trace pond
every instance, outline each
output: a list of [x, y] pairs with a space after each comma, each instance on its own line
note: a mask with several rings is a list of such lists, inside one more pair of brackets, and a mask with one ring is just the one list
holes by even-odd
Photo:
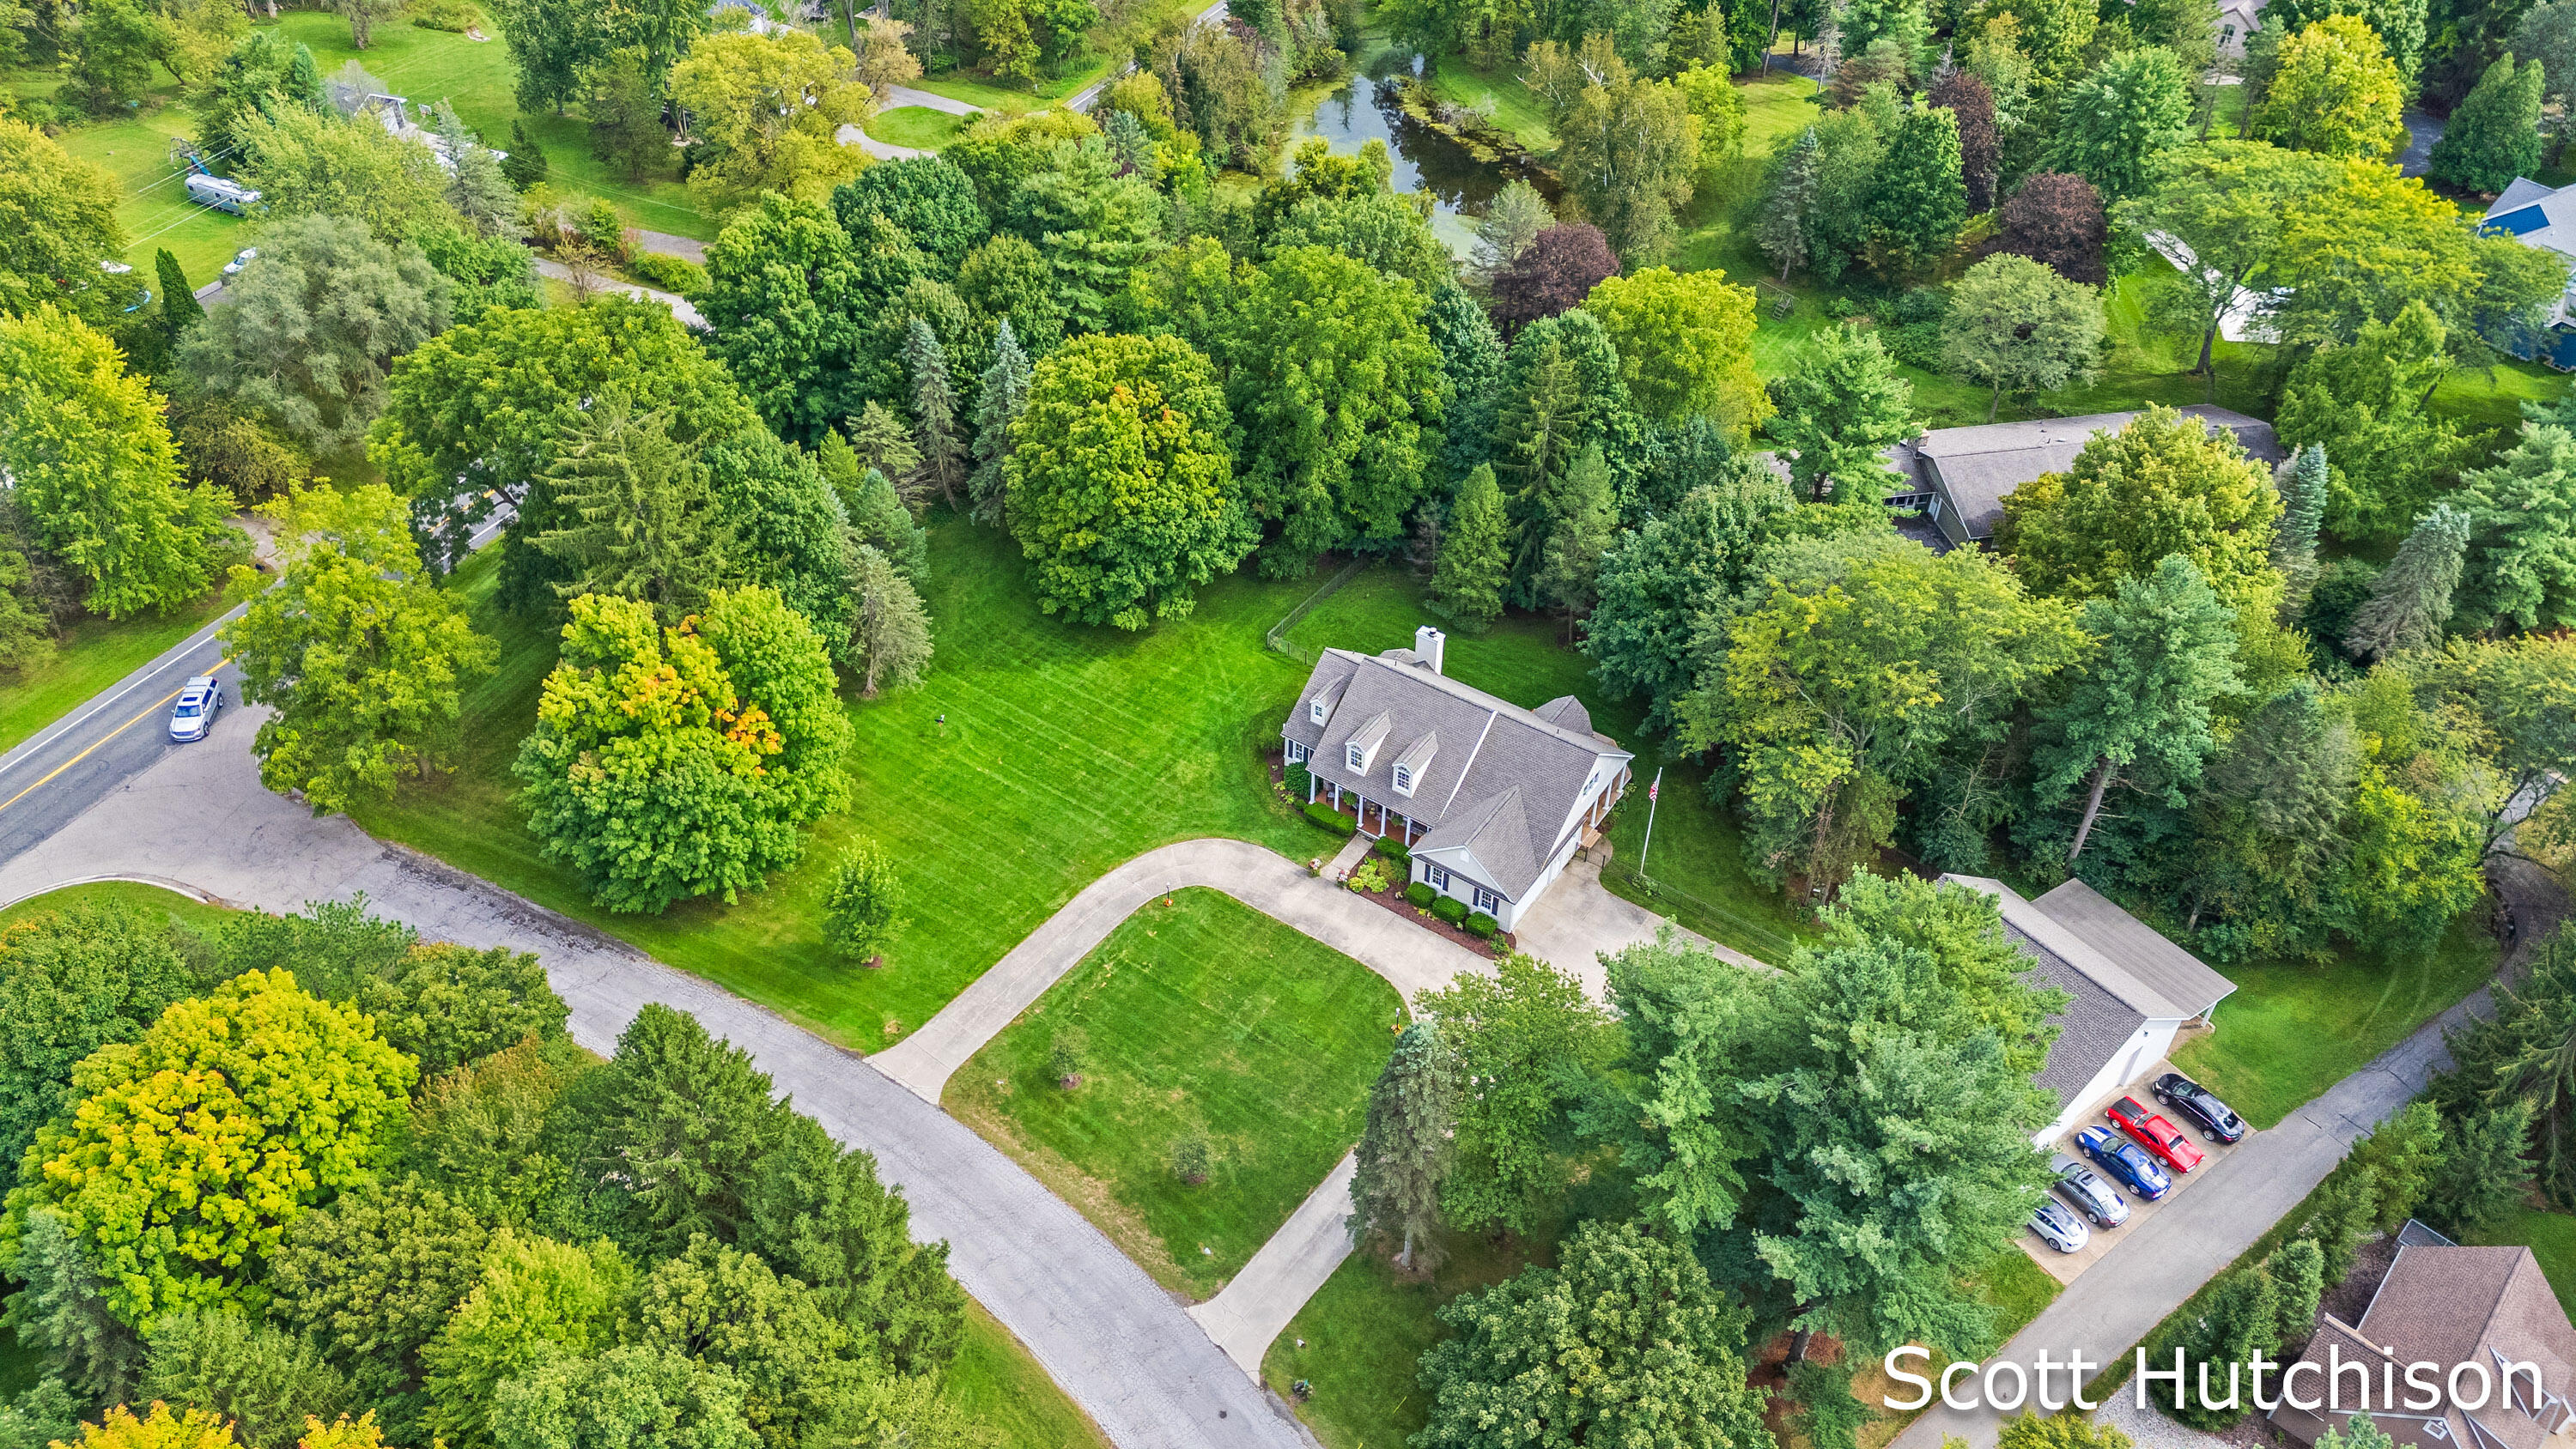
[[1475, 220], [1483, 215], [1496, 194], [1513, 179], [1529, 179], [1546, 193], [1554, 187], [1511, 161], [1480, 161], [1466, 146], [1407, 115], [1399, 103], [1398, 82], [1418, 72], [1418, 57], [1382, 50], [1344, 84], [1324, 94], [1296, 127], [1295, 138], [1324, 137], [1336, 153], [1356, 153], [1370, 139], [1385, 142], [1394, 159], [1393, 188], [1400, 193], [1427, 189], [1436, 199], [1432, 223], [1435, 233], [1458, 254], [1465, 256], [1473, 244]]

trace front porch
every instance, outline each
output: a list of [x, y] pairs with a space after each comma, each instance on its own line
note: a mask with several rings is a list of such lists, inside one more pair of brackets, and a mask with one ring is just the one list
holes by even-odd
[[1427, 833], [1429, 827], [1398, 809], [1315, 779], [1310, 776], [1309, 803], [1326, 800], [1331, 808], [1355, 820], [1359, 831], [1373, 837], [1392, 836], [1409, 848]]

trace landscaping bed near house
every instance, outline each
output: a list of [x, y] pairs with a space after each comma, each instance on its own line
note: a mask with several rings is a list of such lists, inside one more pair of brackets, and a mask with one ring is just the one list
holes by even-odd
[[1364, 889], [1346, 880], [1341, 882], [1352, 895], [1372, 902], [1433, 933], [1481, 956], [1501, 956], [1517, 949], [1516, 937], [1510, 932], [1497, 929], [1489, 935], [1476, 931], [1462, 921], [1453, 921], [1407, 896], [1406, 867], [1374, 851], [1352, 874], [1356, 875], [1374, 862], [1391, 879], [1384, 889]]
[[[1160, 1283], [1195, 1300], [1213, 1295], [1287, 1219], [1360, 1136], [1369, 1091], [1407, 1014], [1394, 989], [1364, 965], [1212, 889], [1191, 888], [1148, 905], [1117, 927], [1087, 958], [950, 1077], [941, 1105], [1015, 1159], [1086, 1216]], [[1184, 1182], [1175, 1151], [1193, 1140], [1205, 1146], [1204, 1182]]]

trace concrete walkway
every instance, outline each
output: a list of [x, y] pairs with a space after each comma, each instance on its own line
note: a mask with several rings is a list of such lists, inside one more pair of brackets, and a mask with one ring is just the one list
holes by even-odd
[[982, 114], [984, 109], [967, 102], [911, 87], [898, 85], [888, 87], [885, 94], [877, 99], [875, 107], [879, 112], [906, 107], [920, 107], [962, 117]]
[[1346, 1154], [1322, 1183], [1216, 1296], [1188, 1310], [1225, 1354], [1257, 1382], [1267, 1348], [1352, 1251], [1348, 1222], [1352, 1214], [1350, 1192], [1355, 1170], [1355, 1154]]
[[949, 1242], [949, 1267], [963, 1287], [996, 1316], [1120, 1449], [1309, 1449], [1312, 1440], [1176, 1303], [1087, 1221], [964, 1125], [878, 1073], [864, 1060], [702, 981], [665, 967], [618, 941], [412, 852], [373, 841], [343, 817], [322, 818], [260, 787], [248, 748], [263, 711], [243, 706], [220, 717], [208, 742], [174, 751], [103, 797], [42, 842], [0, 865], [0, 904], [93, 878], [138, 878], [183, 886], [230, 903], [277, 911], [364, 894], [372, 911], [408, 923], [430, 938], [535, 951], [571, 1012], [570, 1033], [586, 1047], [606, 1053], [640, 1006], [657, 1001], [694, 1014], [712, 1032], [746, 1049], [782, 1092], [845, 1143], [873, 1152], [884, 1180], [905, 1192], [916, 1237]]
[[857, 125], [844, 123], [835, 131], [835, 140], [842, 145], [856, 145], [876, 159], [885, 160], [913, 159], [937, 154], [931, 151], [883, 142], [869, 136]]
[[1389, 981], [1408, 1004], [1419, 990], [1440, 988], [1462, 970], [1490, 970], [1490, 961], [1323, 880], [1264, 847], [1236, 840], [1206, 839], [1174, 843], [1130, 860], [1089, 885], [909, 1037], [871, 1058], [872, 1065], [928, 1102], [937, 1102], [945, 1082], [970, 1056], [1036, 1001], [1125, 919], [1152, 899], [1186, 887], [1211, 887], [1361, 962]]

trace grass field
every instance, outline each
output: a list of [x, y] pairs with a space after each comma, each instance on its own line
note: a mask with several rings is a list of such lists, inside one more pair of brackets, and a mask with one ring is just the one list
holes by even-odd
[[[1123, 923], [1073, 971], [952, 1076], [941, 1102], [1087, 1215], [1164, 1286], [1201, 1300], [1217, 1291], [1285, 1221], [1360, 1136], [1367, 1095], [1406, 1013], [1394, 989], [1361, 964], [1214, 890], [1192, 889], [1149, 905]], [[1207, 1182], [1187, 1185], [1174, 1172], [1172, 1149], [1184, 1137], [1207, 1143], [1212, 1161]], [[1064, 1090], [1049, 1062], [1057, 1040], [1085, 1042], [1080, 1086]]]
[[14, 747], [93, 696], [221, 616], [230, 604], [220, 591], [190, 607], [166, 616], [148, 615], [117, 622], [89, 616], [70, 626], [50, 657], [16, 672], [0, 672], [0, 751]]
[[2490, 979], [2497, 967], [2497, 943], [2483, 930], [2479, 912], [2458, 917], [2434, 952], [2394, 965], [2371, 959], [2344, 959], [2324, 967], [2284, 963], [2219, 969], [2239, 987], [2215, 1011], [2216, 1030], [2174, 1053], [2175, 1065], [2204, 1083], [2258, 1127], [2270, 1127]]
[[1494, 125], [1512, 134], [1523, 148], [1536, 154], [1552, 150], [1557, 142], [1547, 124], [1540, 102], [1511, 68], [1489, 71], [1475, 69], [1457, 55], [1437, 57], [1431, 64], [1428, 77], [1434, 94], [1458, 104], [1477, 107], [1490, 97], [1494, 105]]
[[[1704, 772], [1694, 764], [1669, 767], [1655, 810], [1654, 841], [1646, 866], [1668, 892], [1653, 896], [1612, 876], [1610, 888], [1713, 938], [1767, 960], [1780, 961], [1808, 931], [1785, 897], [1756, 883], [1743, 868], [1739, 834], [1706, 793]], [[1446, 650], [1447, 674], [1527, 707], [1570, 693], [1583, 702], [1596, 728], [1639, 754], [1635, 780], [1610, 825], [1614, 861], [1633, 864], [1639, 857], [1647, 826], [1646, 786], [1654, 779], [1658, 749], [1639, 735], [1639, 703], [1605, 697], [1584, 656], [1561, 645], [1562, 624], [1514, 614], [1483, 635], [1452, 634]], [[1435, 620], [1422, 608], [1420, 584], [1399, 567], [1381, 566], [1360, 575], [1298, 623], [1287, 637], [1300, 648], [1340, 647], [1369, 652], [1411, 645], [1414, 627]]]
[[2518, 1245], [2531, 1247], [2563, 1306], [2572, 1315], [2576, 1315], [2576, 1215], [2538, 1207], [2525, 1207], [2483, 1232], [2473, 1235], [2468, 1241], [2479, 1246]]
[[952, 140], [963, 126], [964, 118], [924, 106], [906, 106], [880, 112], [868, 121], [865, 130], [870, 137], [884, 143], [926, 150], [937, 150]]
[[[1301, 666], [1261, 648], [1261, 633], [1315, 585], [1231, 577], [1202, 591], [1195, 614], [1138, 636], [1071, 625], [1040, 615], [1015, 550], [993, 532], [951, 521], [935, 527], [929, 601], [940, 651], [922, 687], [851, 707], [859, 738], [851, 760], [852, 807], [816, 830], [805, 863], [732, 907], [710, 900], [676, 906], [663, 917], [615, 917], [591, 908], [571, 875], [539, 859], [506, 773], [554, 654], [550, 631], [501, 617], [493, 606], [491, 565], [477, 559], [461, 581], [479, 625], [501, 641], [505, 666], [469, 700], [466, 756], [458, 776], [358, 812], [360, 824], [619, 934], [656, 956], [790, 1014], [835, 1039], [871, 1051], [932, 1013], [1081, 888], [1119, 862], [1168, 841], [1218, 834], [1298, 850], [1313, 844], [1313, 828], [1274, 799], [1260, 757], [1305, 676]], [[821, 893], [839, 850], [861, 835], [881, 841], [901, 862], [915, 921], [876, 972], [847, 967], [824, 949], [817, 923]]]
[[105, 881], [53, 890], [0, 911], [0, 928], [24, 918], [79, 904], [107, 904], [165, 911], [174, 925], [197, 929], [209, 928], [229, 913], [224, 907], [204, 904], [156, 885], [126, 881]]

